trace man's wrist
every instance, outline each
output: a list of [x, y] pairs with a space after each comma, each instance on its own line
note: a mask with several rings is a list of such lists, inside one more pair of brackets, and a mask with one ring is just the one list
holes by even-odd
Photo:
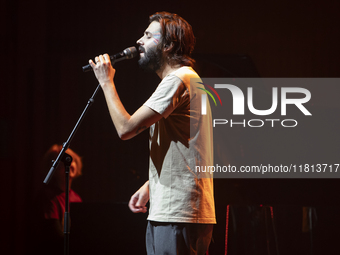
[[111, 88], [115, 87], [114, 83], [112, 81], [108, 80], [109, 81], [104, 81], [100, 83], [101, 87], [104, 89]]

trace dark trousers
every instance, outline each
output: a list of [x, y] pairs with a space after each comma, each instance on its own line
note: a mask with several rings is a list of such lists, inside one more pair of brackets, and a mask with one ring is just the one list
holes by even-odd
[[211, 240], [213, 228], [213, 224], [205, 224], [183, 223], [168, 223], [149, 221], [147, 226], [146, 235], [146, 247], [148, 255], [204, 255], [208, 248]]

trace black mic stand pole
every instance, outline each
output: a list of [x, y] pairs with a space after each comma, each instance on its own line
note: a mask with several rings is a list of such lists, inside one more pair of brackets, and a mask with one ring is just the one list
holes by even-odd
[[70, 223], [69, 204], [69, 190], [70, 192], [69, 180], [70, 166], [72, 162], [72, 158], [69, 154], [65, 153], [61, 161], [64, 163], [65, 169], [65, 203], [64, 222], [64, 254], [67, 255], [69, 254], [69, 243], [70, 227]]
[[[69, 233], [70, 235], [69, 228], [69, 187], [69, 167], [72, 161], [72, 157], [64, 152], [69, 148], [71, 140], [72, 140], [81, 122], [85, 116], [89, 108], [94, 101], [94, 97], [95, 97], [100, 87], [100, 83], [94, 92], [92, 96], [88, 101], [86, 106], [77, 122], [70, 135], [67, 141], [63, 145], [62, 149], [55, 160], [54, 159], [53, 164], [45, 178], [44, 183], [48, 184], [53, 175], [55, 170], [58, 166], [61, 160], [65, 165], [65, 205], [64, 226], [64, 254], [67, 255], [69, 254]], [[48, 251], [45, 252], [48, 254]]]

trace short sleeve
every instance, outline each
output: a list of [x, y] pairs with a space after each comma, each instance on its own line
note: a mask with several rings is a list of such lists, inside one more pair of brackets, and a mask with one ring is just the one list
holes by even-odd
[[169, 75], [163, 79], [149, 99], [144, 103], [144, 105], [159, 113], [165, 118], [166, 118], [170, 115], [180, 102], [182, 95], [186, 92], [186, 88], [183, 83], [181, 79], [175, 75]]

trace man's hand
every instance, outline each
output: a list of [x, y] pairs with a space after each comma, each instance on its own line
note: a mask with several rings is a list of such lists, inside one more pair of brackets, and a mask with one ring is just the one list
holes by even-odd
[[89, 64], [90, 64], [93, 70], [98, 81], [101, 86], [103, 86], [110, 83], [113, 83], [113, 79], [115, 74], [115, 69], [112, 67], [109, 55], [105, 54], [95, 57], [96, 64], [91, 60], [89, 60]]
[[137, 213], [141, 213], [139, 212], [146, 213], [147, 211], [147, 207], [145, 206], [149, 199], [149, 181], [147, 181], [131, 198], [129, 202], [129, 207], [132, 212]]

